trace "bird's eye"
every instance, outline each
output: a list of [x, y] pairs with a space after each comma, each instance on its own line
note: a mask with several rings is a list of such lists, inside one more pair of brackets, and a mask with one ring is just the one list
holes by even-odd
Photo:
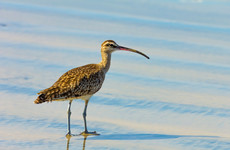
[[115, 45], [111, 44], [110, 46], [114, 48], [117, 47]]
[[115, 48], [116, 46], [112, 44], [106, 44], [107, 47], [111, 47]]

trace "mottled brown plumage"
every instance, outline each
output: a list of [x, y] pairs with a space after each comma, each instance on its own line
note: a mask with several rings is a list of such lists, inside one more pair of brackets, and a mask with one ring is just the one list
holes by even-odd
[[35, 101], [36, 104], [46, 102], [54, 100], [62, 100], [77, 99], [82, 96], [91, 95], [92, 95], [98, 91], [101, 87], [105, 77], [105, 74], [101, 68], [100, 65], [96, 64], [90, 64], [76, 68], [70, 70], [61, 76], [51, 87], [41, 91], [38, 94], [40, 95]]
[[83, 114], [85, 130], [82, 134], [85, 135], [93, 134], [95, 136], [96, 132], [89, 133], [87, 129], [86, 120], [86, 112], [88, 103], [92, 95], [96, 93], [102, 86], [106, 74], [110, 67], [111, 57], [111, 53], [117, 50], [122, 50], [134, 52], [142, 55], [149, 59], [149, 57], [141, 52], [140, 52], [136, 50], [121, 46], [120, 47], [117, 43], [112, 40], [107, 40], [102, 43], [101, 48], [102, 61], [100, 63], [96, 64], [90, 64], [76, 68], [70, 70], [61, 76], [51, 87], [41, 91], [38, 93], [39, 95], [35, 101], [34, 102], [34, 103], [39, 104], [44, 102], [55, 101], [65, 100], [69, 100], [68, 113], [68, 133], [66, 134], [70, 135], [71, 134], [70, 129], [70, 117], [71, 113], [70, 109], [71, 105], [73, 99], [81, 99], [85, 100], [85, 106]]

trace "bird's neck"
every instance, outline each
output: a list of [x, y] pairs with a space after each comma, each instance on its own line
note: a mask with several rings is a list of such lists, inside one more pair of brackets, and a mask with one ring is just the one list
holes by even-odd
[[111, 53], [107, 53], [103, 52], [101, 53], [102, 57], [102, 61], [98, 64], [102, 67], [102, 69], [105, 73], [109, 70], [111, 61]]

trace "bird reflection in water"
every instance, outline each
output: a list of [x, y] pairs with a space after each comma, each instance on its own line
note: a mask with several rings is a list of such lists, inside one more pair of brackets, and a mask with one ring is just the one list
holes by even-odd
[[[67, 148], [65, 149], [69, 150], [70, 140], [73, 136], [81, 136], [82, 135], [84, 137], [82, 146], [82, 150], [85, 150], [86, 142], [88, 136], [92, 136], [87, 134], [74, 135], [72, 134], [73, 135], [68, 134], [66, 135], [67, 141], [67, 147], [66, 145]], [[100, 134], [96, 134], [94, 135], [98, 135]]]

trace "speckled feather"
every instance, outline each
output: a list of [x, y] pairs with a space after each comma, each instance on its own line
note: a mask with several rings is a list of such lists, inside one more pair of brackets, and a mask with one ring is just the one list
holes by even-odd
[[33, 102], [38, 103], [48, 102], [48, 101], [64, 99], [75, 98], [77, 99], [79, 97], [88, 95], [92, 95], [98, 91], [101, 87], [103, 83], [105, 76], [105, 72], [101, 69], [99, 64], [90, 64], [76, 68], [70, 70], [61, 76], [51, 87], [41, 91], [38, 93], [39, 95], [37, 99]]

